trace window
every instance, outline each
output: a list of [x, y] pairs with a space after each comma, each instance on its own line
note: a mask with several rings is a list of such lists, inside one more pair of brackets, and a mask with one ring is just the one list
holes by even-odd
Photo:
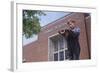
[[[50, 57], [52, 57], [54, 58], [50, 58], [54, 60], [52, 61], [58, 61], [69, 60], [69, 53], [67, 47], [67, 42], [65, 38], [61, 36], [55, 36], [50, 39], [52, 41], [51, 44], [52, 44], [50, 49], [51, 49], [52, 52], [50, 55]], [[51, 55], [51, 54], [52, 54], [52, 56]]]
[[54, 61], [58, 61], [58, 53], [55, 53], [54, 56]]
[[58, 51], [58, 41], [56, 40], [53, 41], [54, 45], [54, 51]]
[[65, 59], [69, 59], [70, 58], [69, 55], [69, 51], [67, 50], [65, 50]]
[[64, 51], [60, 51], [62, 52], [59, 52], [59, 59], [60, 61], [64, 60]]
[[59, 43], [60, 49], [64, 49], [64, 41], [63, 37], [60, 37], [59, 39]]

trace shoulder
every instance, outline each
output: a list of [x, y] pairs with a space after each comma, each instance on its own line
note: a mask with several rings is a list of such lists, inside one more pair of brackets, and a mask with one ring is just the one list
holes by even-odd
[[80, 32], [80, 28], [78, 27], [75, 29]]
[[80, 28], [78, 27], [76, 27], [72, 30], [75, 32], [80, 32]]

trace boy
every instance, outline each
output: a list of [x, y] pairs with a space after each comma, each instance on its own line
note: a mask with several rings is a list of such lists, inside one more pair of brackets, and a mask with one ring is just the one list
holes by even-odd
[[76, 26], [75, 25], [76, 22], [73, 20], [69, 20], [67, 24], [68, 24], [69, 28], [64, 30], [59, 31], [59, 34], [63, 36], [64, 36], [67, 41], [68, 48], [70, 60], [79, 60], [80, 53], [80, 49], [79, 38], [80, 32], [80, 28]]

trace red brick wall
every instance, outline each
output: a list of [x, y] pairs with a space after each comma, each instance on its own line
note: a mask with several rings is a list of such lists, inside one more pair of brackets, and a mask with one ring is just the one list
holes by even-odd
[[68, 19], [74, 19], [78, 22], [76, 22], [77, 26], [79, 26], [81, 30], [81, 33], [79, 39], [80, 44], [81, 48], [80, 59], [88, 59], [89, 57], [89, 53], [87, 41], [86, 27], [84, 18], [84, 14], [82, 13], [73, 13], [69, 15], [55, 21], [47, 25], [42, 28], [40, 33], [38, 35], [38, 39], [37, 41], [27, 45], [23, 47], [23, 57], [27, 62], [40, 61], [48, 61], [48, 37], [57, 33], [60, 28], [60, 30], [67, 27], [64, 27], [66, 26], [62, 24], [66, 24]]

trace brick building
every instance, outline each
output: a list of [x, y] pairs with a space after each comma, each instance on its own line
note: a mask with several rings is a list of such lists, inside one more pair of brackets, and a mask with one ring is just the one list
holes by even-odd
[[[91, 57], [91, 48], [90, 50], [91, 46], [90, 48], [91, 44], [90, 45], [91, 41], [91, 31], [90, 33], [91, 29], [91, 18], [89, 14], [87, 13], [71, 13], [50, 23], [43, 27], [42, 28], [40, 32], [39, 34], [38, 32], [38, 40], [24, 46], [23, 47], [23, 62], [33, 62], [44, 61], [48, 61], [61, 60], [63, 57], [63, 60], [68, 60], [67, 55], [67, 49], [68, 51], [67, 47], [66, 43], [67, 43], [63, 37], [58, 34], [58, 31], [62, 29], [63, 29], [67, 28], [65, 26], [65, 24], [67, 24], [68, 19], [74, 19], [78, 22], [76, 22], [77, 26], [79, 26], [81, 30], [81, 32], [79, 38], [80, 45], [81, 49], [80, 55], [80, 59], [90, 59]], [[60, 48], [64, 47], [63, 48], [63, 49]]]

